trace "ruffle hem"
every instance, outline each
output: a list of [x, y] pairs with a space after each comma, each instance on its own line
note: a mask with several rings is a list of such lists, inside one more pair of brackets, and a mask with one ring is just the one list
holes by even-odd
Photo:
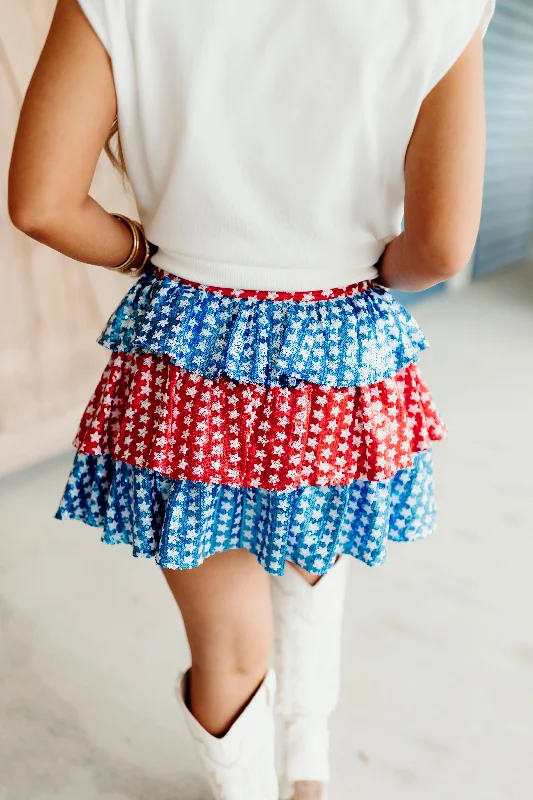
[[236, 486], [283, 490], [305, 485], [341, 485], [357, 479], [382, 481], [392, 477], [398, 470], [412, 466], [414, 453], [430, 448], [431, 442], [442, 439], [446, 432], [416, 364], [403, 369], [394, 377], [371, 386], [335, 388], [306, 383], [294, 388], [239, 384], [222, 377], [217, 381], [177, 368], [165, 356], [113, 354], [83, 417], [75, 444], [78, 451], [94, 455], [109, 454], [117, 460], [173, 478]]
[[304, 487], [284, 492], [173, 480], [114, 460], [109, 455], [95, 456], [78, 453], [57, 515], [57, 519], [76, 519], [103, 530], [102, 541], [108, 544], [130, 544], [135, 557], [154, 558], [161, 567], [180, 570], [198, 567], [209, 555], [237, 548], [245, 548], [256, 556], [260, 564], [271, 574], [283, 574], [287, 559], [310, 572], [323, 574], [333, 565], [338, 554], [348, 554], [372, 566], [386, 561], [388, 540], [404, 542], [420, 539], [434, 532], [435, 508], [432, 453], [427, 451], [416, 454], [412, 469], [399, 471], [391, 480], [383, 482], [355, 481], [348, 486]]
[[420, 329], [409, 313], [386, 291], [374, 284], [356, 284], [349, 294], [331, 299], [306, 301], [263, 300], [208, 291], [157, 270], [147, 273], [133, 286], [108, 322], [98, 343], [115, 352], [167, 355], [174, 364], [188, 371], [213, 379], [225, 375], [237, 382], [273, 386], [294, 386], [303, 381], [325, 386], [357, 386], [373, 384], [397, 374], [400, 369], [418, 360], [419, 353], [428, 346]]
[[235, 548], [248, 548], [269, 573], [282, 574], [287, 559], [314, 573], [325, 574], [340, 553], [348, 553], [372, 566], [386, 561], [388, 540], [409, 541], [425, 537], [435, 529], [435, 504], [431, 442], [443, 438], [446, 432], [417, 367], [418, 355], [428, 345], [413, 318], [383, 289], [369, 282], [322, 292], [295, 293], [253, 292], [201, 286], [154, 269], [139, 278], [112, 316], [98, 341], [113, 353], [83, 417], [75, 443], [78, 453], [56, 517], [77, 519], [103, 529], [103, 542], [130, 544], [136, 557], [154, 557], [162, 567], [181, 569], [196, 567], [212, 554]]

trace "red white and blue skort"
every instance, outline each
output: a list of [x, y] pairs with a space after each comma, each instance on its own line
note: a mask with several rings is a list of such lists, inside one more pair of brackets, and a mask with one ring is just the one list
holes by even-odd
[[224, 289], [196, 284], [153, 268], [138, 280], [110, 319], [99, 341], [113, 353], [82, 419], [75, 442], [77, 454], [56, 518], [77, 519], [103, 530], [103, 542], [131, 544], [135, 557], [154, 557], [162, 568], [193, 569], [214, 553], [242, 547], [252, 552], [268, 572], [282, 575], [287, 559], [313, 573], [326, 573], [340, 553], [350, 554], [372, 566], [386, 561], [388, 541], [412, 541], [432, 533], [436, 521], [431, 441], [442, 439], [446, 432], [417, 367], [418, 355], [428, 345], [411, 315], [384, 289], [369, 281], [327, 291], [277, 292]]

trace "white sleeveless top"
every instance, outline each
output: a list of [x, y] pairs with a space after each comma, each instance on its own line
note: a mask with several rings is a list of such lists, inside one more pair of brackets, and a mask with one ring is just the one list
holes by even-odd
[[480, 25], [487, 28], [495, 0], [186, 0], [80, 0], [80, 4], [110, 55], [115, 76], [121, 134], [129, 176], [148, 237], [160, 247], [153, 263], [168, 271], [199, 283], [232, 288], [296, 291], [331, 288], [376, 277], [375, 261], [401, 229], [404, 195], [404, 158], [422, 100], [455, 62]]

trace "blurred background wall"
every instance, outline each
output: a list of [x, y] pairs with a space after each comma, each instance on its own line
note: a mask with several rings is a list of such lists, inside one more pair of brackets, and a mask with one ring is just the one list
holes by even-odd
[[[56, 0], [0, 0], [0, 176], [3, 200], [0, 206], [0, 236], [2, 244], [0, 314], [0, 474], [12, 471], [68, 448], [84, 405], [108, 354], [94, 343], [98, 333], [117, 300], [127, 289], [127, 279], [77, 264], [36, 243], [14, 229], [8, 218], [5, 199], [8, 165], [20, 106], [53, 13]], [[485, 196], [478, 245], [468, 269], [455, 279], [418, 296], [400, 295], [402, 301], [411, 302], [429, 293], [450, 291], [495, 270], [526, 260], [533, 254], [533, 0], [498, 0], [496, 14], [485, 40], [488, 141]], [[132, 213], [133, 202], [103, 157], [95, 179], [93, 194], [107, 209]]]
[[[94, 341], [114, 305], [127, 288], [128, 279], [74, 262], [31, 240], [15, 229], [8, 218], [6, 201], [8, 168], [19, 112], [28, 83], [44, 41], [55, 5], [55, 0], [0, 0], [0, 175], [2, 198], [0, 204], [1, 280], [0, 303], [0, 474], [20, 468], [68, 448], [80, 415], [108, 355]], [[133, 202], [103, 157], [96, 174], [93, 194], [106, 208], [133, 214]]]
[[489, 272], [526, 259], [532, 254], [533, 222], [533, 2], [529, 0], [498, 0], [496, 14], [487, 34], [485, 45], [488, 140], [487, 162], [483, 214], [473, 267], [475, 277]]

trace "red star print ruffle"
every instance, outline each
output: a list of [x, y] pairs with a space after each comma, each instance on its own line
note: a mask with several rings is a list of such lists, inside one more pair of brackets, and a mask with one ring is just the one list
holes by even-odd
[[430, 448], [430, 442], [444, 438], [444, 427], [415, 363], [405, 367], [394, 377], [369, 386], [330, 387], [303, 382], [294, 388], [239, 384], [227, 378], [209, 379], [176, 366], [165, 356], [114, 353], [83, 416], [75, 444], [82, 453], [95, 455], [110, 454], [114, 459], [173, 478], [234, 486], [286, 490], [304, 486], [345, 485], [356, 479], [383, 481], [413, 464], [413, 454]]

